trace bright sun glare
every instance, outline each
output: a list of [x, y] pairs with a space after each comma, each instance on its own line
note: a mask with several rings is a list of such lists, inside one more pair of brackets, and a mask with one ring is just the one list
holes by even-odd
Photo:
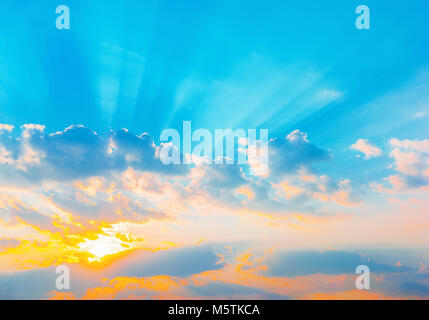
[[81, 251], [90, 253], [93, 257], [89, 257], [88, 260], [90, 262], [99, 262], [106, 256], [129, 250], [130, 248], [129, 244], [121, 240], [114, 236], [100, 234], [97, 239], [93, 240], [87, 239], [78, 245], [79, 250]]

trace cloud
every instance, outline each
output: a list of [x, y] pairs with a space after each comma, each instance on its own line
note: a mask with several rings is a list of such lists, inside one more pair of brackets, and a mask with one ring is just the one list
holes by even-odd
[[363, 290], [359, 290], [355, 290], [347, 291], [331, 293], [317, 293], [308, 295], [305, 299], [314, 300], [398, 300], [405, 299], [398, 296], [390, 296], [385, 294], [373, 292]]
[[[217, 264], [219, 259], [212, 245], [204, 244], [189, 246], [181, 248], [173, 248], [169, 250], [150, 252], [143, 250], [138, 250], [127, 256], [116, 264], [111, 270], [107, 272], [106, 276], [120, 275], [130, 277], [149, 277], [159, 275], [165, 275], [173, 277], [186, 277], [208, 270], [214, 270], [222, 268], [223, 264]], [[174, 264], [174, 268], [170, 267]]]
[[364, 154], [366, 160], [373, 158], [378, 157], [382, 155], [382, 150], [377, 147], [373, 145], [366, 139], [359, 139], [354, 144], [350, 146], [350, 149], [356, 150]]
[[0, 145], [0, 165], [4, 165], [6, 164], [10, 165], [14, 163], [14, 160], [10, 151], [5, 148], [5, 147]]
[[21, 129], [23, 129], [22, 135], [24, 138], [28, 138], [32, 135], [38, 132], [41, 133], [43, 132], [46, 127], [44, 125], [36, 124], [25, 124], [21, 126]]
[[[55, 267], [50, 267], [5, 274], [0, 274], [0, 299], [36, 299], [40, 298], [65, 299], [224, 299], [233, 297], [239, 299], [376, 299], [423, 298], [428, 296], [426, 281], [418, 271], [407, 267], [399, 267], [374, 263], [372, 257], [363, 256], [355, 252], [331, 251], [319, 252], [297, 251], [291, 252], [273, 249], [253, 248], [246, 248], [241, 245], [223, 246], [217, 244], [190, 247], [181, 249], [154, 252], [146, 251], [135, 252], [109, 266], [100, 269], [86, 268], [74, 263], [69, 264], [72, 281], [72, 290], [57, 292], [55, 288], [55, 280], [58, 276], [55, 271]], [[368, 265], [372, 273], [370, 294], [360, 293], [355, 289], [355, 266], [363, 263]], [[225, 255], [222, 264], [216, 263], [220, 254]]]
[[326, 161], [331, 159], [331, 157], [327, 151], [320, 149], [308, 141], [307, 134], [298, 130], [295, 130], [282, 139], [276, 138], [272, 139], [269, 144], [269, 163], [270, 177], [278, 177], [288, 173], [294, 173], [303, 168], [311, 171], [313, 162]]
[[[207, 253], [201, 262], [192, 269], [188, 262], [196, 259], [192, 253], [180, 255], [170, 260], [168, 251], [205, 241], [293, 243], [297, 241], [309, 247], [314, 239], [325, 241], [334, 246], [336, 240], [346, 238], [346, 243], [355, 243], [360, 236], [354, 219], [364, 210], [373, 211], [371, 207], [359, 208], [364, 202], [356, 183], [346, 178], [330, 176], [314, 167], [317, 162], [330, 160], [331, 155], [310, 142], [306, 134], [296, 129], [284, 138], [272, 139], [270, 149], [275, 157], [268, 176], [248, 176], [245, 165], [197, 165], [183, 169], [160, 165], [157, 155], [157, 146], [148, 134], [136, 135], [124, 130], [116, 130], [102, 135], [82, 126], [74, 126], [49, 135], [42, 126], [29, 125], [18, 138], [0, 136], [11, 161], [0, 165], [1, 174], [14, 174], [30, 181], [31, 185], [9, 186], [9, 179], [2, 179], [0, 203], [0, 231], [9, 240], [3, 243], [0, 258], [1, 271], [20, 270], [24, 268], [41, 268], [63, 263], [82, 265], [97, 263], [109, 265], [118, 262], [135, 263], [136, 267], [122, 266], [108, 277], [113, 280], [118, 277], [149, 278], [162, 275], [179, 278], [172, 281], [179, 284], [176, 291], [159, 293], [145, 290], [115, 294], [115, 281], [105, 289], [92, 290], [91, 297], [97, 296], [98, 290], [107, 291], [109, 297], [165, 297], [169, 296], [196, 297], [202, 296], [219, 297], [225, 295], [225, 286], [230, 286], [236, 297], [265, 296], [302, 297], [309, 282], [316, 281], [323, 287], [330, 271], [322, 268], [326, 274], [321, 277], [314, 275], [300, 279], [305, 285], [300, 292], [273, 285], [276, 280], [288, 287], [292, 280], [283, 276], [272, 277], [263, 273], [264, 265], [259, 265], [249, 274], [243, 275], [241, 271], [249, 269], [246, 265], [238, 271], [228, 252], [218, 251], [213, 254]], [[342, 269], [330, 277], [339, 286], [347, 277]], [[170, 272], [171, 261], [175, 261], [183, 272]], [[315, 259], [315, 266], [323, 265], [322, 260]], [[310, 292], [323, 293], [319, 286]], [[182, 286], [180, 281], [187, 281], [193, 285]], [[9, 139], [13, 139], [18, 148], [14, 149]], [[162, 250], [157, 258], [152, 252]], [[146, 262], [146, 258], [152, 257], [154, 263]], [[104, 288], [102, 284], [97, 284], [93, 288]], [[146, 274], [139, 274], [139, 270], [146, 270]], [[215, 276], [221, 281], [210, 281]], [[406, 165], [403, 172], [410, 173]], [[85, 292], [74, 297], [82, 298]], [[346, 292], [351, 288], [341, 288]], [[18, 165], [25, 165], [25, 170]]]
[[284, 199], [290, 203], [294, 201], [302, 203], [310, 203], [316, 201], [323, 203], [334, 203], [343, 206], [349, 207], [361, 205], [363, 201], [357, 193], [352, 188], [350, 180], [346, 179], [337, 181], [326, 175], [309, 174], [304, 169], [295, 174], [286, 176], [278, 183], [273, 183], [272, 185], [275, 192], [275, 198], [281, 201]]
[[429, 297], [429, 287], [428, 285], [424, 285], [416, 282], [407, 282], [400, 285], [403, 292], [409, 295], [412, 295], [425, 297]]
[[420, 188], [425, 188], [429, 186], [429, 140], [400, 140], [393, 137], [389, 142], [391, 149], [389, 156], [394, 160], [391, 167], [396, 173], [383, 179], [385, 183], [372, 183], [373, 190], [391, 193], [395, 191], [402, 191]]
[[[398, 273], [396, 267], [381, 266], [377, 269], [373, 262], [374, 272], [371, 280], [373, 288], [370, 293], [355, 290], [355, 264], [361, 264], [364, 259], [356, 254], [349, 254], [342, 252], [332, 254], [328, 252], [326, 259], [306, 253], [293, 253], [289, 267], [295, 263], [299, 265], [311, 263], [322, 266], [321, 270], [309, 274], [289, 276], [283, 275], [276, 275], [271, 272], [275, 259], [273, 250], [258, 251], [247, 250], [238, 252], [230, 256], [226, 262], [219, 268], [200, 271], [187, 275], [175, 276], [159, 273], [155, 275], [139, 276], [118, 276], [104, 280], [102, 284], [96, 287], [89, 287], [83, 295], [76, 297], [86, 299], [220, 299], [228, 297], [234, 297], [244, 299], [358, 299], [366, 300], [379, 299], [397, 299], [415, 297], [425, 297], [427, 293], [427, 287], [414, 283], [410, 286], [410, 280], [414, 278], [415, 274], [402, 271]], [[63, 299], [55, 291], [52, 298]], [[309, 261], [299, 261], [301, 257], [310, 257]], [[388, 268], [388, 273], [383, 273], [383, 268]], [[391, 286], [392, 280], [397, 289]], [[371, 259], [366, 259], [367, 264]], [[166, 252], [167, 255], [173, 252]]]
[[293, 277], [319, 273], [326, 274], [341, 274], [354, 273], [356, 266], [364, 264], [368, 266], [372, 272], [379, 273], [392, 273], [409, 271], [411, 268], [393, 266], [382, 264], [377, 264], [369, 258], [353, 252], [337, 251], [325, 251], [321, 252], [311, 251], [280, 252], [267, 262], [270, 266], [266, 274], [272, 276], [284, 276]]
[[[337, 182], [325, 175], [313, 177], [314, 181], [288, 181], [291, 175], [299, 176], [303, 170], [311, 175], [314, 170], [311, 165], [316, 162], [330, 160], [330, 155], [309, 142], [306, 133], [295, 130], [282, 139], [272, 139], [270, 143], [269, 176], [255, 178], [249, 176], [245, 166], [235, 165], [198, 165], [192, 169], [184, 165], [167, 166], [162, 164], [158, 157], [158, 148], [147, 133], [138, 136], [125, 129], [113, 131], [102, 136], [81, 125], [70, 126], [63, 131], [50, 134], [45, 133], [42, 125], [27, 124], [22, 126], [23, 130], [22, 137], [13, 142], [20, 147], [15, 150], [9, 148], [13, 143], [8, 143], [1, 154], [0, 175], [4, 177], [3, 181], [12, 181], [17, 185], [28, 183], [37, 184], [49, 182], [57, 182], [57, 190], [51, 189], [51, 199], [65, 210], [71, 212], [79, 212], [79, 216], [89, 216], [100, 217], [100, 213], [104, 212], [103, 217], [114, 216], [114, 212], [121, 212], [122, 216], [135, 221], [135, 216], [170, 216], [165, 211], [191, 210], [205, 203], [221, 210], [236, 210], [243, 205], [243, 195], [238, 191], [247, 190], [247, 194], [252, 194], [246, 204], [247, 209], [262, 207], [279, 212], [302, 211], [304, 202], [314, 201], [333, 202], [343, 205], [350, 205], [360, 201], [351, 189], [348, 180]], [[283, 193], [276, 196], [280, 185]], [[186, 204], [180, 205], [181, 199], [187, 199]], [[76, 192], [71, 191], [70, 184], [74, 185]], [[290, 201], [286, 206], [282, 198]], [[136, 195], [144, 198], [137, 201]], [[303, 211], [312, 211], [308, 207]]]
[[429, 140], [405, 140], [391, 139], [390, 144], [393, 148], [389, 155], [394, 159], [394, 168], [399, 174], [407, 186], [412, 187], [427, 186], [429, 183]]
[[13, 181], [18, 184], [27, 182], [36, 183], [46, 180], [62, 181], [100, 175], [107, 175], [119, 171], [125, 171], [129, 166], [144, 171], [160, 172], [173, 175], [186, 173], [188, 169], [184, 166], [165, 165], [161, 163], [157, 155], [157, 148], [149, 134], [136, 135], [124, 130], [113, 131], [103, 137], [81, 125], [74, 125], [56, 133], [46, 134], [44, 125], [32, 124], [23, 124], [22, 129], [22, 135], [18, 138], [3, 137], [0, 141], [0, 176], [3, 176], [5, 181]]
[[0, 131], [4, 131], [11, 132], [14, 128], [14, 126], [13, 125], [5, 124], [0, 124]]

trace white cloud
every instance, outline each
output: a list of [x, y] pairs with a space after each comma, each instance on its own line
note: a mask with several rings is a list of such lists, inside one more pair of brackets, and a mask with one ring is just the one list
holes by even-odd
[[0, 145], [0, 164], [13, 164], [14, 162], [14, 160], [9, 150], [7, 150], [4, 146]]
[[392, 138], [389, 143], [392, 149], [389, 155], [394, 161], [391, 167], [397, 173], [384, 178], [385, 184], [372, 183], [373, 190], [392, 193], [394, 191], [398, 191], [423, 187], [427, 187], [429, 184], [429, 140], [401, 140], [394, 138]]
[[389, 155], [395, 160], [395, 170], [405, 175], [409, 175], [414, 176], [419, 175], [429, 177], [429, 140], [399, 140], [394, 138], [390, 140], [390, 144], [393, 148]]
[[32, 132], [37, 131], [43, 132], [45, 128], [45, 126], [44, 125], [36, 124], [25, 124], [21, 126], [22, 130], [23, 128], [22, 137], [27, 138], [28, 138], [31, 136]]
[[12, 131], [14, 127], [13, 125], [5, 124], [0, 124], [0, 131], [6, 131], [10, 132]]
[[356, 143], [350, 146], [350, 149], [356, 150], [363, 153], [365, 155], [365, 159], [368, 159], [377, 157], [382, 155], [382, 150], [377, 147], [373, 145], [366, 139], [360, 139], [356, 141]]

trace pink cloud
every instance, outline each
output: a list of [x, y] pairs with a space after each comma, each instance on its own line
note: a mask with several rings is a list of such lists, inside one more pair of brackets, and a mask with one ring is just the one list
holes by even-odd
[[359, 151], [365, 155], [365, 159], [368, 159], [377, 157], [382, 155], [382, 150], [377, 147], [373, 145], [366, 139], [358, 139], [355, 144], [351, 145], [350, 148], [351, 149]]

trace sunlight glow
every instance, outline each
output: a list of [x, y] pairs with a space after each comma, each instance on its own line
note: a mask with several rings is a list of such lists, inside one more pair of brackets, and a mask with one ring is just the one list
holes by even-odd
[[105, 257], [114, 254], [132, 249], [134, 246], [114, 236], [100, 234], [96, 240], [85, 239], [82, 243], [80, 243], [78, 247], [80, 251], [87, 252], [93, 256], [88, 258], [88, 262], [99, 262]]

